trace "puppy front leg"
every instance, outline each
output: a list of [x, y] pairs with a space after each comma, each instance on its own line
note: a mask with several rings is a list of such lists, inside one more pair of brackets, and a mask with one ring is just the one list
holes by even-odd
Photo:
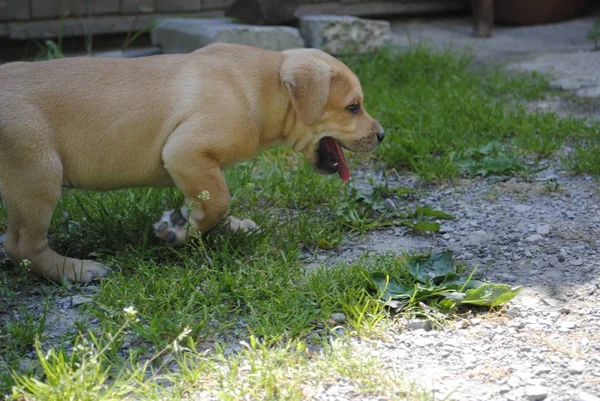
[[[216, 227], [229, 213], [230, 197], [222, 171], [216, 163], [206, 158], [187, 165], [186, 160], [192, 161], [180, 153], [173, 157], [168, 153], [163, 156], [165, 165], [177, 187], [181, 190], [185, 197], [184, 205], [179, 209], [167, 211], [162, 216], [153, 226], [157, 237], [166, 241], [168, 245], [175, 246], [183, 244], [191, 234], [198, 232], [205, 233]], [[227, 226], [232, 232], [252, 230], [258, 228], [252, 220], [241, 220], [229, 215], [225, 220]]]

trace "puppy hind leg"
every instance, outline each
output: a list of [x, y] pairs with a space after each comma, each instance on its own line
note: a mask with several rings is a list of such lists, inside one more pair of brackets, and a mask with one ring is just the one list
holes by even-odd
[[50, 249], [47, 236], [52, 214], [61, 196], [62, 167], [57, 157], [50, 157], [50, 160], [38, 160], [39, 163], [28, 164], [25, 168], [18, 166], [19, 171], [6, 171], [11, 168], [4, 163], [1, 167], [5, 169], [3, 173], [2, 191], [7, 213], [7, 232], [5, 242], [5, 249], [8, 256], [18, 262], [28, 261], [29, 269], [36, 274], [58, 282], [63, 278], [76, 282], [86, 283], [97, 277], [101, 277], [107, 274], [108, 270], [105, 266], [90, 260], [81, 260], [62, 256]]

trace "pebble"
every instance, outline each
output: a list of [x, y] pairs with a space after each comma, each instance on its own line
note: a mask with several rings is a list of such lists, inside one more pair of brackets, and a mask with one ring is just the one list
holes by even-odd
[[540, 235], [548, 235], [550, 232], [550, 226], [548, 225], [539, 225], [536, 229], [536, 233]]
[[431, 320], [423, 319], [410, 319], [406, 324], [406, 328], [410, 330], [422, 330], [429, 331], [433, 328]]
[[71, 298], [71, 305], [74, 306], [78, 306], [83, 304], [92, 302], [94, 300], [90, 297], [81, 295], [73, 295]]
[[594, 395], [593, 395], [581, 390], [580, 389], [577, 393], [577, 400], [580, 401], [600, 401], [600, 398]]
[[581, 374], [582, 374], [585, 368], [585, 362], [582, 360], [575, 360], [570, 363], [567, 369], [567, 372], [572, 375]]
[[537, 242], [543, 239], [542, 235], [538, 234], [534, 234], [526, 238], [526, 241], [529, 242]]
[[578, 259], [574, 259], [570, 261], [570, 264], [574, 266], [579, 266], [583, 265], [583, 261], [581, 259], [577, 258]]
[[527, 400], [534, 401], [543, 400], [547, 398], [548, 394], [548, 389], [545, 387], [537, 385], [533, 385], [535, 386], [526, 386], [525, 391], [525, 396]]
[[485, 235], [486, 237], [486, 232], [484, 231], [478, 230], [480, 231], [476, 231], [469, 235], [467, 239], [466, 244], [468, 246], [478, 247], [482, 245]]
[[342, 324], [346, 322], [346, 317], [344, 313], [332, 313], [331, 318], [335, 323]]
[[398, 208], [397, 207], [393, 200], [389, 198], [386, 198], [384, 202], [384, 207], [390, 211], [394, 211]]
[[548, 366], [538, 366], [533, 369], [533, 375], [535, 376], [539, 376], [544, 374], [549, 373], [552, 371]]

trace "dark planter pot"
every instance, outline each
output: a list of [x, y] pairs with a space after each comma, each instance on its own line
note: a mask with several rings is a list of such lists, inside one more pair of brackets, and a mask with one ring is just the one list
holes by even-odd
[[514, 25], [529, 25], [560, 22], [576, 16], [584, 10], [591, 2], [591, 0], [496, 0], [494, 3], [494, 19], [499, 22]]

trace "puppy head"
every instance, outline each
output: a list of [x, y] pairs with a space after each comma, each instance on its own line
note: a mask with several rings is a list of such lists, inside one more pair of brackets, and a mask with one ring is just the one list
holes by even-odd
[[326, 174], [333, 174], [337, 172], [342, 180], [349, 181], [350, 175], [341, 147], [356, 152], [363, 153], [372, 151], [383, 140], [384, 132], [380, 124], [371, 117], [364, 108], [362, 88], [358, 79], [345, 64], [324, 52], [313, 49], [296, 49], [282, 52], [287, 56], [280, 70], [281, 79], [287, 90], [299, 121], [299, 127], [292, 137], [294, 149], [303, 153], [317, 171]]

